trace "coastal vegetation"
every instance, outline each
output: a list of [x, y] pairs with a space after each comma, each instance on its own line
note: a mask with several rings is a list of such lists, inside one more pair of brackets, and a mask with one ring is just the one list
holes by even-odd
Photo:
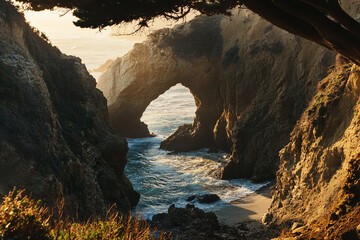
[[[170, 235], [163, 232], [160, 232], [153, 228], [145, 221], [130, 215], [126, 216], [122, 216], [117, 213], [110, 213], [104, 218], [91, 218], [85, 222], [71, 220], [69, 217], [63, 216], [61, 207], [56, 212], [44, 206], [40, 200], [36, 201], [30, 197], [24, 194], [25, 190], [18, 190], [14, 189], [1, 199], [0, 210], [0, 239], [9, 239], [58, 240], [88, 240], [117, 239], [150, 240], [155, 239], [162, 240], [169, 239]], [[62, 206], [60, 201], [59, 207]]]

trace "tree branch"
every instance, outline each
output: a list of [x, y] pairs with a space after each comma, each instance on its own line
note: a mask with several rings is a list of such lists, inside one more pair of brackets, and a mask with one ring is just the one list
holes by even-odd
[[312, 25], [333, 50], [338, 52], [351, 60], [359, 65], [360, 65], [360, 39], [344, 28], [339, 24], [334, 22], [327, 17], [325, 12], [317, 10], [317, 9], [311, 6], [298, 1], [292, 0], [275, 0], [277, 6], [286, 11], [292, 15]]
[[327, 2], [322, 1], [304, 0], [298, 0], [309, 5], [321, 11], [322, 11], [326, 12], [345, 28], [358, 38], [360, 39], [360, 23], [358, 22], [345, 12], [339, 3], [338, 0], [334, 0]]
[[256, 13], [273, 24], [289, 32], [300, 36], [317, 43], [327, 48], [331, 49], [331, 46], [327, 44], [312, 25], [300, 19], [293, 16], [287, 12], [281, 9], [275, 5], [270, 1], [266, 0], [243, 0], [244, 5], [249, 9]]

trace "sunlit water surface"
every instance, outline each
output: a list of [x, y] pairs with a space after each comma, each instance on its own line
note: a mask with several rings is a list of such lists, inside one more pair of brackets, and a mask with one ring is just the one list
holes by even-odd
[[216, 179], [211, 176], [214, 171], [218, 170], [220, 166], [226, 162], [227, 154], [222, 152], [218, 153], [209, 153], [207, 148], [187, 153], [166, 154], [170, 152], [163, 150], [159, 150], [160, 142], [177, 129], [180, 125], [193, 122], [196, 107], [192, 96], [188, 89], [179, 84], [173, 87], [150, 104], [146, 110], [141, 120], [148, 124], [149, 130], [157, 135], [156, 137], [139, 139], [128, 139], [130, 149], [128, 155], [128, 163], [126, 167], [126, 173], [136, 190], [141, 194], [141, 198], [136, 210], [137, 213], [142, 215], [147, 218], [151, 218], [153, 214], [166, 211], [169, 206], [174, 203], [178, 206], [183, 207], [188, 203], [186, 199], [190, 196], [210, 193], [214, 193], [220, 196], [221, 201], [211, 204], [206, 204], [194, 203], [197, 207], [208, 210], [215, 210], [220, 208], [231, 202], [252, 193], [266, 184], [253, 184], [249, 180], [239, 179], [229, 181]]

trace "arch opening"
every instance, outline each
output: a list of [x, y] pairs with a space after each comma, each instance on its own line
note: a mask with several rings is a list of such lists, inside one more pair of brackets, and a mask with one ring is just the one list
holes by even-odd
[[195, 112], [197, 108], [194, 97], [191, 92], [188, 88], [179, 83], [169, 89], [154, 100], [148, 105], [141, 118], [140, 121], [145, 123], [147, 126], [151, 135], [166, 137], [170, 135], [176, 131], [178, 127], [184, 124], [192, 124], [194, 120], [195, 116]]

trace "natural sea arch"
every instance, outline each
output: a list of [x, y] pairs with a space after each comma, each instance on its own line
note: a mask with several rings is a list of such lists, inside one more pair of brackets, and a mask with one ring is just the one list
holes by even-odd
[[121, 89], [116, 91], [118, 94], [115, 101], [109, 104], [109, 114], [112, 125], [120, 136], [133, 138], [148, 137], [151, 135], [146, 124], [140, 120], [148, 105], [172, 87], [178, 84], [181, 84], [189, 89], [194, 98], [196, 106], [196, 112], [193, 124], [185, 124], [179, 127], [177, 131], [164, 141], [161, 145], [161, 148], [178, 151], [188, 151], [206, 147], [211, 147], [215, 146], [214, 139], [214, 128], [221, 114], [221, 107], [217, 102], [219, 98], [219, 93], [217, 84], [217, 69], [212, 67], [209, 61], [200, 60], [199, 64], [186, 66], [188, 62], [183, 62], [183, 67], [179, 64], [171, 63], [171, 58], [166, 61], [162, 61], [167, 65], [161, 64], [156, 65], [149, 63], [141, 63], [136, 72], [136, 76], [132, 76], [130, 80], [122, 81]]
[[151, 102], [151, 104], [147, 107], [140, 120], [148, 125], [149, 132], [155, 136], [166, 137], [176, 131], [177, 127], [183, 124], [188, 124], [193, 122], [195, 115], [196, 107], [193, 95], [192, 95], [188, 89], [180, 84], [177, 84], [158, 97], [158, 98]]
[[296, 37], [285, 33], [247, 11], [242, 11], [232, 21], [216, 17], [200, 17], [186, 24], [156, 32], [147, 42], [135, 45], [133, 50], [123, 57], [117, 60], [103, 76], [103, 81], [99, 80], [98, 85], [108, 100], [110, 121], [121, 136], [137, 134], [139, 136], [149, 134], [146, 125], [140, 121], [141, 116], [151, 101], [171, 87], [179, 83], [189, 88], [195, 99], [197, 107], [196, 116], [192, 124], [179, 127], [177, 131], [160, 144], [163, 149], [178, 151], [187, 151], [203, 147], [210, 147], [233, 152], [220, 177], [225, 179], [244, 177], [259, 181], [274, 177], [278, 166], [279, 159], [278, 152], [289, 140], [290, 133], [316, 89], [317, 81], [324, 77], [334, 58], [333, 53]]
[[[115, 60], [110, 69], [101, 76], [98, 83], [98, 88], [102, 90], [108, 101], [109, 118], [112, 125], [120, 136], [134, 138], [149, 137], [150, 133], [145, 123], [140, 120], [142, 115], [151, 102], [173, 86], [181, 84], [189, 89], [195, 100], [196, 107], [195, 118], [192, 124], [181, 125], [176, 132], [170, 136], [161, 144], [161, 148], [176, 151], [189, 151], [201, 148], [215, 148], [230, 151], [232, 143], [229, 139], [231, 126], [226, 126], [235, 115], [228, 116], [224, 113], [223, 98], [221, 94], [221, 82], [219, 78], [222, 68], [228, 66], [228, 62], [219, 65], [219, 59], [222, 54], [222, 38], [220, 25], [223, 17], [217, 16], [208, 18], [202, 18], [196, 21], [192, 21], [188, 27], [180, 25], [173, 29], [164, 29], [153, 34], [147, 42], [135, 44], [133, 50], [123, 57]], [[204, 23], [208, 26], [202, 27]]]

